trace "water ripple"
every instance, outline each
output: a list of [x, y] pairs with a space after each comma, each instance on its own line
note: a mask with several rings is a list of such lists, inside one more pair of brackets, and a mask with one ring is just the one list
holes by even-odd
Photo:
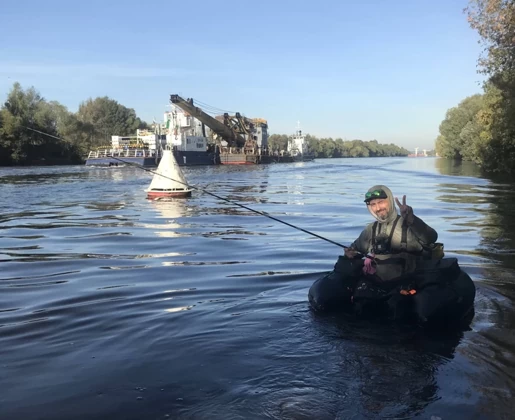
[[236, 168], [226, 167], [183, 168], [189, 182], [343, 244], [351, 243], [371, 219], [363, 203], [363, 194], [372, 184], [387, 182], [396, 196], [405, 195], [417, 214], [438, 231], [447, 256], [455, 256], [479, 286], [471, 329], [441, 336], [399, 326], [362, 322], [350, 316], [315, 315], [307, 305], [307, 292], [313, 281], [333, 266], [342, 249], [237, 206], [197, 192], [188, 200], [147, 201], [144, 192], [152, 177], [134, 168], [45, 167], [0, 169], [0, 193], [9, 194], [10, 201], [0, 203], [0, 345], [3, 351], [0, 402], [4, 418], [68, 419], [217, 418], [271, 418], [284, 419], [367, 418], [509, 418], [515, 384], [515, 312], [513, 306], [515, 295], [515, 220], [512, 207], [515, 189], [509, 182], [486, 179], [466, 162], [459, 167], [441, 159], [374, 158], [317, 160], [313, 162]]

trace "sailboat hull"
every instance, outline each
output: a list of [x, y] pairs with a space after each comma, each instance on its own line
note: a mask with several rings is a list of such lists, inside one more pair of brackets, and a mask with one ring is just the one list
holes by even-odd
[[166, 198], [184, 198], [191, 197], [191, 190], [187, 190], [185, 191], [148, 191], [147, 194], [147, 198], [149, 199]]

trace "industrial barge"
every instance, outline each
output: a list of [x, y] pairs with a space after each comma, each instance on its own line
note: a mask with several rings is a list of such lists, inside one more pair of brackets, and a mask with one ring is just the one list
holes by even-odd
[[240, 165], [293, 162], [313, 160], [314, 156], [309, 153], [306, 140], [299, 129], [290, 137], [286, 151], [270, 151], [268, 145], [268, 125], [266, 120], [259, 118], [250, 119], [237, 112], [233, 115], [226, 113], [213, 117], [196, 105], [192, 98], [184, 99], [174, 93], [170, 98], [172, 110], [164, 113], [164, 123], [154, 124], [153, 130], [137, 130], [136, 136], [112, 136], [110, 145], [98, 148], [89, 152], [85, 165], [106, 166], [119, 166], [126, 162], [152, 167], [158, 165], [166, 147], [170, 147], [179, 166], [216, 165]]

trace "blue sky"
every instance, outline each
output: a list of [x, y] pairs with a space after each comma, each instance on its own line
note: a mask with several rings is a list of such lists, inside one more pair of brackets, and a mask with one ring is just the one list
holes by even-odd
[[393, 143], [409, 148], [432, 148], [445, 112], [467, 96], [481, 91], [482, 76], [477, 74], [476, 65], [480, 50], [477, 34], [469, 27], [463, 10], [468, 0], [321, 0], [317, 1], [263, 0], [259, 2], [243, 1], [146, 1], [92, 0], [85, 2], [20, 0], [2, 3], [0, 46], [0, 97], [2, 102], [16, 80], [24, 87], [34, 86], [47, 100], [57, 100], [75, 112], [80, 102], [88, 98], [106, 95], [135, 110], [142, 119], [151, 122], [153, 117], [161, 120], [172, 93], [193, 98], [221, 109], [267, 119], [270, 133], [288, 134], [294, 131], [299, 120], [303, 131], [320, 137], [376, 139], [381, 143]]

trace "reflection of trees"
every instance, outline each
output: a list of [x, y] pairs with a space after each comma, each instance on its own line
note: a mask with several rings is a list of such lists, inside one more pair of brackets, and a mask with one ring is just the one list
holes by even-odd
[[441, 175], [457, 176], [482, 177], [482, 171], [480, 167], [474, 163], [469, 161], [461, 161], [441, 158], [437, 158], [435, 161], [435, 167]]
[[440, 201], [448, 203], [455, 203], [479, 205], [488, 203], [487, 198], [483, 197], [484, 189], [476, 185], [459, 184], [451, 183], [441, 183], [437, 185], [437, 192], [442, 193], [436, 198]]
[[515, 270], [515, 261], [513, 257], [515, 253], [515, 184], [497, 184], [492, 183], [488, 191], [488, 197], [490, 204], [489, 211], [486, 213], [482, 228], [480, 232], [482, 239], [481, 243], [484, 248], [489, 251], [491, 258], [503, 263], [503, 268], [511, 270], [511, 275], [508, 283], [513, 285], [513, 270]]
[[[79, 181], [86, 181], [91, 178], [91, 174], [86, 167], [70, 166], [65, 168], [67, 169], [52, 167], [33, 167], [26, 170], [18, 169], [10, 169], [9, 172], [5, 171], [5, 175], [0, 173], [0, 184], [10, 184], [14, 185], [33, 184], [50, 184], [73, 183]], [[99, 175], [97, 172], [94, 177]]]
[[106, 181], [123, 182], [130, 182], [142, 176], [143, 171], [135, 167], [108, 167], [78, 166], [54, 167], [43, 166], [39, 167], [35, 167], [25, 170], [19, 168], [15, 169], [11, 169], [7, 172], [0, 174], [0, 184], [27, 185], [35, 184], [39, 185], [44, 184], [60, 184], [82, 182], [100, 182], [105, 183]]
[[[500, 175], [484, 174], [474, 165], [469, 162], [453, 162], [438, 158], [436, 168], [441, 174], [458, 177], [467, 176], [482, 178], [476, 182], [468, 179], [467, 184], [441, 184], [446, 189], [453, 190], [451, 200], [446, 194], [442, 201], [456, 203], [456, 213], [463, 220], [463, 208], [457, 207], [471, 204], [469, 209], [481, 213], [481, 217], [474, 226], [481, 239], [474, 252], [484, 258], [468, 269], [481, 274], [483, 287], [476, 301], [476, 316], [474, 321], [477, 331], [471, 340], [475, 345], [465, 346], [459, 350], [470, 360], [478, 362], [479, 366], [469, 375], [474, 389], [481, 395], [476, 409], [484, 414], [486, 418], [511, 418], [513, 407], [511, 396], [515, 387], [515, 376], [512, 371], [513, 363], [511, 355], [515, 346], [515, 337], [512, 332], [515, 326], [515, 314], [512, 307], [507, 307], [507, 302], [515, 302], [515, 182]], [[499, 292], [508, 299], [503, 299], [498, 293]], [[458, 183], [460, 178], [455, 178]]]
[[[492, 242], [504, 235], [504, 224], [499, 219], [495, 197], [499, 188], [482, 177], [480, 167], [470, 162], [460, 162], [443, 159], [435, 159], [435, 167], [443, 175], [448, 175], [451, 182], [436, 184], [437, 200], [446, 204], [441, 210], [441, 218], [446, 221], [445, 230], [453, 234], [452, 240], [458, 244], [456, 251], [460, 254], [467, 254], [470, 262], [477, 266], [485, 263], [478, 261], [477, 257], [490, 258]], [[475, 260], [471, 261], [473, 255]]]
[[[438, 187], [443, 194], [437, 199], [449, 203], [455, 203], [461, 206], [457, 211], [463, 211], [463, 204], [472, 204], [467, 209], [482, 213], [481, 221], [475, 224], [481, 237], [481, 245], [488, 257], [496, 262], [501, 262], [502, 266], [490, 271], [489, 276], [494, 277], [504, 270], [508, 270], [511, 274], [505, 283], [513, 284], [513, 271], [515, 267], [515, 260], [513, 256], [515, 252], [515, 180], [507, 179], [505, 175], [493, 174], [483, 174], [478, 166], [470, 162], [460, 162], [443, 159], [435, 159], [436, 169], [443, 175], [448, 175], [457, 177], [470, 176], [486, 179], [486, 183], [470, 181], [466, 183], [439, 184]], [[463, 214], [457, 214], [462, 218]], [[455, 178], [458, 182], [460, 178]]]
[[[481, 236], [481, 246], [491, 259], [502, 262], [509, 270], [515, 269], [515, 262], [513, 258], [515, 251], [515, 200], [515, 182], [511, 181], [500, 175], [487, 175], [489, 182], [485, 184], [473, 183], [439, 184], [438, 187], [441, 194], [438, 199], [444, 202], [460, 204], [461, 208], [456, 211], [464, 211], [463, 205], [469, 205], [465, 209], [481, 213], [481, 220], [469, 225], [476, 228]], [[456, 162], [444, 159], [435, 159], [436, 168], [442, 175], [459, 176], [472, 176], [485, 179], [478, 166], [469, 162]]]

